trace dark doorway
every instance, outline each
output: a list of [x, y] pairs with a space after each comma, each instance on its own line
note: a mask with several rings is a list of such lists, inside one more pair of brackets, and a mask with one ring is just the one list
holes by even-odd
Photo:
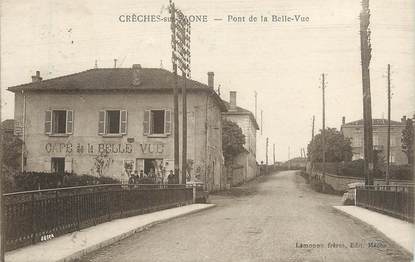
[[155, 171], [156, 169], [156, 163], [155, 159], [144, 159], [144, 173], [148, 175], [149, 175], [151, 170]]
[[61, 175], [63, 175], [65, 171], [65, 158], [62, 158], [58, 157], [56, 158], [52, 158], [51, 163], [52, 164], [51, 168], [52, 173], [57, 173]]

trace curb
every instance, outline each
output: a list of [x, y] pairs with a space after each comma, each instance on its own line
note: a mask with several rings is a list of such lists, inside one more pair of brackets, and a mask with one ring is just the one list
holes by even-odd
[[408, 250], [407, 248], [403, 246], [399, 243], [392, 239], [372, 225], [351, 214], [350, 214], [345, 211], [340, 209], [335, 206], [332, 206], [332, 208], [338, 212], [362, 223], [368, 226], [375, 231], [385, 238], [389, 240], [389, 241], [397, 246], [402, 250], [407, 253], [413, 256], [413, 250]]
[[56, 261], [57, 262], [63, 262], [78, 261], [81, 257], [86, 255], [97, 250], [115, 243], [119, 241], [129, 237], [136, 233], [138, 233], [148, 229], [158, 224], [177, 218], [185, 216], [203, 211], [210, 209], [216, 206], [215, 204], [208, 204], [210, 205], [196, 210], [192, 210], [187, 213], [177, 215], [167, 218], [158, 220], [132, 230], [120, 234], [109, 239], [107, 239], [99, 243], [89, 247], [83, 249]]

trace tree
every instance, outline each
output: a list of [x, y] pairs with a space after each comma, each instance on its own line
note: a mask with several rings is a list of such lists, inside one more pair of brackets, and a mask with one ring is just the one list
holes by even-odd
[[408, 164], [412, 165], [414, 160], [413, 156], [414, 152], [413, 144], [414, 146], [414, 132], [413, 119], [409, 119], [406, 121], [406, 125], [402, 132], [401, 142], [402, 148], [402, 150], [406, 155], [408, 159]]
[[235, 123], [231, 121], [227, 120], [223, 120], [222, 131], [222, 148], [225, 161], [225, 165], [230, 164], [236, 156], [245, 151], [243, 146], [245, 143], [245, 137], [243, 133], [241, 128]]
[[21, 166], [21, 158], [22, 140], [19, 138], [8, 133], [3, 133], [2, 150], [2, 164], [3, 168], [7, 168], [7, 169], [16, 171], [20, 170]]
[[20, 173], [21, 169], [21, 158], [22, 140], [16, 137], [12, 134], [3, 132], [2, 145], [1, 143], [2, 157], [2, 162], [1, 164], [3, 180], [3, 189], [7, 192], [12, 192], [16, 190], [16, 185], [15, 176]]
[[[325, 157], [327, 162], [333, 162], [350, 161], [352, 158], [352, 151], [351, 142], [349, 138], [344, 137], [344, 135], [340, 132], [334, 128], [327, 128], [325, 132], [325, 136], [326, 152]], [[309, 143], [307, 148], [309, 157], [312, 162], [322, 162], [322, 154], [323, 150], [322, 145], [322, 130], [320, 130], [320, 133], [314, 136], [313, 140]]]

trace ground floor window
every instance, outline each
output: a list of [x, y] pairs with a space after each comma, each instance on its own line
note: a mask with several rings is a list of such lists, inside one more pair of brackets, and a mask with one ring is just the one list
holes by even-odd
[[61, 157], [55, 157], [51, 159], [51, 172], [53, 173], [64, 174], [65, 170], [65, 158]]

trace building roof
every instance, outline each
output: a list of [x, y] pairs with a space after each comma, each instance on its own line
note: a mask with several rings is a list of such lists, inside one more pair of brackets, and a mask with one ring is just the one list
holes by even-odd
[[227, 109], [227, 112], [223, 113], [226, 115], [248, 115], [253, 123], [256, 130], [259, 130], [259, 127], [257, 122], [254, 116], [251, 111], [248, 110], [241, 107], [237, 106], [232, 111], [231, 106], [232, 105], [228, 102], [227, 101], [223, 101]]
[[4, 131], [13, 131], [14, 129], [14, 120], [12, 119], [8, 119], [6, 120], [5, 120], [1, 122], [1, 126], [0, 126], [3, 130]]
[[[8, 90], [12, 92], [31, 91], [41, 92], [42, 91], [125, 91], [152, 90], [156, 91], [171, 90], [174, 85], [174, 74], [164, 69], [156, 68], [140, 68], [140, 84], [133, 85], [134, 71], [138, 69], [130, 68], [96, 68], [77, 73], [49, 79], [9, 87]], [[225, 111], [226, 107], [223, 102], [213, 89], [202, 83], [189, 79], [185, 82], [188, 90], [202, 90], [210, 93], [217, 101], [222, 110]], [[183, 83], [183, 79], [179, 75], [178, 80], [179, 91]]]
[[[388, 124], [388, 120], [386, 119], [372, 119], [372, 125], [377, 126], [387, 126]], [[361, 119], [359, 120], [347, 123], [343, 125], [342, 126], [342, 127], [347, 126], [363, 126], [363, 119]], [[395, 125], [404, 126], [405, 124], [401, 122], [390, 120], [391, 125]]]

